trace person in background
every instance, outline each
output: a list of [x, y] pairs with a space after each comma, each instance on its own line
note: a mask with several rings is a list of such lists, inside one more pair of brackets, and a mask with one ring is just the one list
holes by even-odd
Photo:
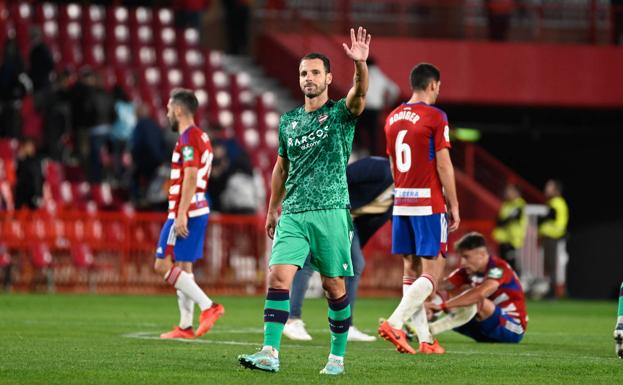
[[243, 151], [232, 163], [231, 170], [227, 178], [225, 188], [220, 197], [220, 201], [224, 213], [237, 214], [254, 214], [258, 212], [265, 198], [264, 186], [262, 181], [257, 179], [262, 177], [257, 175], [254, 170], [248, 155]]
[[17, 209], [22, 208], [37, 209], [40, 205], [43, 189], [43, 177], [41, 160], [37, 154], [35, 142], [28, 138], [21, 141], [17, 156], [18, 157], [17, 172], [17, 181], [15, 189], [15, 205]]
[[514, 0], [486, 0], [486, 7], [489, 24], [489, 39], [495, 41], [504, 41], [508, 40], [509, 31], [511, 18], [516, 5]]
[[517, 186], [513, 184], [508, 184], [505, 189], [504, 196], [504, 201], [501, 206], [496, 225], [492, 235], [494, 239], [499, 245], [499, 256], [509, 263], [515, 272], [520, 275], [520, 268], [518, 258], [518, 252], [523, 246], [527, 225], [527, 218], [525, 212], [526, 203], [521, 194]]
[[101, 152], [104, 147], [110, 141], [111, 126], [114, 116], [114, 103], [112, 95], [105, 89], [102, 76], [97, 73], [92, 73], [88, 80], [87, 84], [92, 88], [87, 102], [88, 122], [89, 148], [88, 156], [90, 160], [88, 174], [91, 183], [101, 183], [104, 178], [103, 161], [102, 163]]
[[41, 112], [43, 116], [43, 132], [42, 155], [59, 162], [68, 158], [69, 154], [67, 145], [70, 140], [72, 122], [71, 117], [70, 90], [75, 80], [75, 75], [67, 69], [59, 72], [50, 87], [40, 93], [38, 100], [38, 108]]
[[51, 76], [54, 70], [54, 61], [50, 50], [43, 40], [41, 31], [39, 27], [31, 27], [30, 32], [30, 47], [29, 58], [29, 75], [33, 84], [33, 92], [36, 93], [49, 87], [51, 83]]
[[16, 38], [11, 35], [6, 41], [4, 49], [4, 54], [0, 70], [0, 137], [19, 138], [21, 134], [22, 118], [21, 114], [22, 100], [32, 86], [31, 82], [26, 74], [23, 60], [21, 56]]
[[132, 158], [133, 168], [131, 181], [131, 194], [133, 201], [138, 203], [138, 206], [143, 207], [147, 189], [156, 176], [159, 168], [164, 162], [167, 152], [163, 130], [151, 117], [148, 105], [144, 104], [139, 104], [138, 111], [138, 121], [136, 126], [132, 133], [130, 144], [130, 151]]
[[568, 260], [565, 238], [567, 234], [567, 228], [569, 217], [569, 211], [568, 206], [565, 200], [562, 196], [563, 186], [561, 181], [552, 179], [546, 183], [544, 192], [547, 199], [547, 213], [538, 219], [539, 227], [539, 234], [543, 248], [544, 254], [544, 271], [545, 275], [549, 280], [550, 289], [548, 295], [549, 298], [562, 296], [565, 290], [566, 266]]
[[381, 128], [380, 116], [386, 108], [393, 105], [399, 96], [400, 92], [399, 86], [383, 73], [373, 57], [368, 59], [369, 77], [369, 89], [366, 102], [366, 107], [359, 120], [356, 133], [357, 137], [357, 142], [359, 146], [367, 149], [371, 155], [378, 155], [383, 153], [384, 146], [380, 138], [384, 135], [379, 135]]
[[254, 0], [221, 0], [225, 15], [225, 27], [228, 44], [227, 53], [236, 55], [237, 54], [244, 54], [248, 51], [249, 28], [251, 12], [251, 6]]
[[203, 11], [209, 4], [212, 0], [173, 0], [173, 7], [175, 11], [175, 26], [180, 29], [188, 28], [201, 29], [201, 19]]
[[112, 124], [111, 133], [111, 141], [113, 157], [113, 168], [116, 182], [122, 182], [125, 168], [123, 159], [126, 152], [128, 142], [137, 123], [137, 118], [135, 106], [125, 91], [121, 86], [118, 85], [113, 88], [114, 108], [116, 119]]

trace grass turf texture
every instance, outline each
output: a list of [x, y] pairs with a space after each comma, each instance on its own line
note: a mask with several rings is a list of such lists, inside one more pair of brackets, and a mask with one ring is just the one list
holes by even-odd
[[[164, 341], [157, 338], [161, 332], [169, 330], [179, 320], [175, 296], [10, 295], [0, 295], [0, 384], [265, 384], [432, 384], [620, 384], [623, 373], [623, 362], [615, 357], [612, 335], [616, 313], [615, 302], [534, 302], [529, 304], [530, 322], [527, 337], [518, 345], [478, 344], [453, 332], [441, 335], [439, 339], [448, 352], [444, 356], [406, 355], [397, 353], [388, 342], [380, 340], [373, 343], [349, 343], [346, 360], [346, 375], [339, 378], [328, 378], [318, 373], [326, 361], [330, 349], [325, 300], [305, 300], [304, 319], [314, 339], [310, 342], [294, 342], [284, 338], [281, 354], [281, 372], [274, 374], [244, 369], [237, 362], [237, 354], [255, 352], [261, 343], [263, 298], [228, 297], [215, 299], [225, 305], [226, 314], [206, 336], [192, 341]], [[388, 317], [398, 299], [362, 299], [355, 305], [356, 326], [368, 332], [375, 331], [379, 317]]]

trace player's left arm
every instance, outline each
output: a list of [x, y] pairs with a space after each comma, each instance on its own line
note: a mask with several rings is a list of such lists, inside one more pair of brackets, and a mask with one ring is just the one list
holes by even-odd
[[350, 32], [351, 38], [351, 45], [350, 49], [344, 42], [343, 47], [347, 56], [354, 61], [355, 71], [354, 75], [353, 86], [349, 91], [346, 98], [346, 106], [353, 116], [358, 116], [363, 112], [365, 105], [365, 98], [368, 88], [368, 68], [366, 63], [369, 53], [369, 47], [371, 39], [371, 35], [367, 33], [367, 30], [360, 26], [355, 37], [355, 31], [351, 28]]
[[499, 288], [500, 283], [494, 279], [486, 279], [483, 283], [475, 287], [471, 288], [452, 298], [445, 302], [445, 309], [450, 309], [458, 307], [463, 307], [478, 303], [487, 298]]

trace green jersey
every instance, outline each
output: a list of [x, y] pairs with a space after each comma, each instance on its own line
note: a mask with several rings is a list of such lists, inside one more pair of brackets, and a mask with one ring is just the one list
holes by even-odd
[[279, 155], [290, 162], [288, 177], [285, 184], [286, 193], [282, 205], [282, 213], [292, 213], [313, 210], [343, 208], [350, 208], [346, 174], [346, 167], [351, 151], [357, 117], [347, 109], [345, 98], [336, 102], [331, 100], [314, 112], [306, 112], [303, 106], [282, 115], [279, 127]]

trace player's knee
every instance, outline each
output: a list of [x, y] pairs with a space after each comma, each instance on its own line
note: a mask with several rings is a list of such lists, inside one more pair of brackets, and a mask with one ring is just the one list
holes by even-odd
[[283, 275], [277, 274], [270, 274], [269, 281], [269, 287], [274, 289], [278, 289], [289, 290], [290, 288], [290, 283]]
[[324, 278], [322, 284], [323, 288], [328, 298], [339, 298], [346, 294], [344, 280], [340, 278]]

